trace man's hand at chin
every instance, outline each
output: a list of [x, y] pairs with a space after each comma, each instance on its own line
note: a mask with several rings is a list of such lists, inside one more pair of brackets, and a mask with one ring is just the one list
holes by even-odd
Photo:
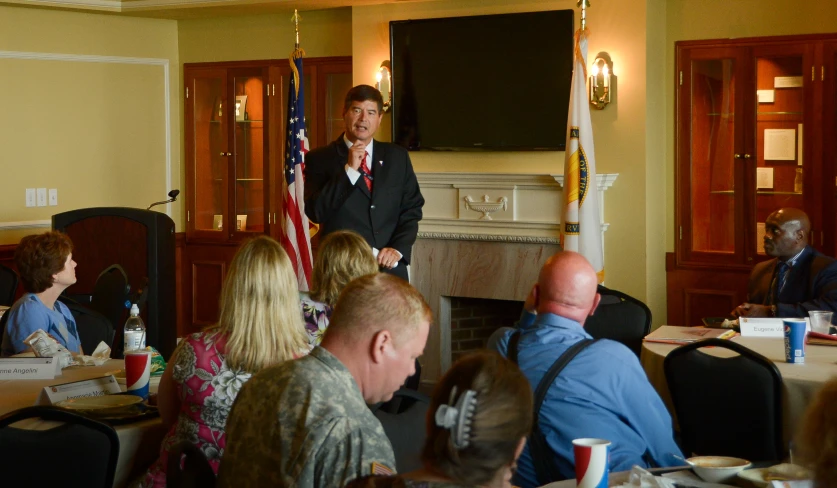
[[736, 308], [731, 314], [736, 317], [771, 317], [772, 306], [759, 305], [759, 304], [744, 303]]

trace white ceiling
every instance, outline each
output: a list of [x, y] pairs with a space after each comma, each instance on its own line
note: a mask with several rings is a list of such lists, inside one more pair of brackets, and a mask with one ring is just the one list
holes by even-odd
[[181, 19], [291, 12], [295, 9], [306, 11], [333, 8], [393, 3], [417, 2], [433, 0], [0, 0], [0, 5], [23, 6], [118, 14], [143, 17], [174, 19]]

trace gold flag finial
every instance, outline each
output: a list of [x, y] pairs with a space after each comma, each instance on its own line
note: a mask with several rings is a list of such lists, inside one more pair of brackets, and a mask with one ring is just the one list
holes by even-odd
[[301, 19], [301, 15], [300, 17], [296, 8], [295, 10], [291, 20], [294, 22], [295, 30], [295, 48], [297, 48], [298, 50], [300, 44], [299, 39], [299, 22]]
[[581, 29], [583, 32], [586, 28], [586, 8], [590, 8], [590, 4], [589, 0], [578, 0], [577, 6], [581, 8], [582, 13], [581, 18]]

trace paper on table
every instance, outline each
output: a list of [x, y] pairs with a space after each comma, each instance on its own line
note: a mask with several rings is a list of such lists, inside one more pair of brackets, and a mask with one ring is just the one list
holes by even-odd
[[100, 366], [110, 359], [111, 349], [104, 341], [100, 341], [96, 348], [91, 355], [76, 356], [76, 358], [83, 366], [93, 366], [91, 365]]

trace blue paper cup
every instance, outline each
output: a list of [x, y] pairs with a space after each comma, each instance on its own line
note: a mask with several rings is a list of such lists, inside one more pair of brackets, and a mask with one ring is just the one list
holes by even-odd
[[803, 319], [783, 319], [784, 329], [784, 337], [786, 362], [796, 364], [804, 364], [805, 360], [805, 351], [806, 321]]

